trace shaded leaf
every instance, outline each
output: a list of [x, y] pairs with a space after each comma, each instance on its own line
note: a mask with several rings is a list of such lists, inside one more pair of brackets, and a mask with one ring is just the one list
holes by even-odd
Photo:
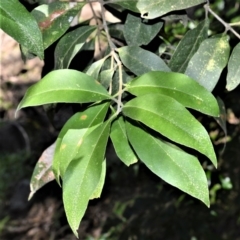
[[53, 71], [46, 75], [43, 79], [32, 86], [28, 89], [24, 97], [20, 103], [17, 110], [25, 107], [41, 105], [51, 103], [61, 102], [68, 103], [78, 103], [93, 102], [107, 99], [111, 99], [111, 97], [103, 86], [101, 86], [99, 82], [96, 81], [91, 77], [81, 72], [74, 70], [66, 69], [62, 69]]
[[98, 79], [99, 73], [106, 59], [104, 58], [101, 59], [95, 62], [87, 69], [86, 74], [94, 78], [94, 79]]
[[219, 116], [219, 109], [217, 101], [214, 96], [203, 87], [195, 81], [187, 76], [183, 74], [179, 73], [167, 72], [150, 72], [136, 78], [127, 84], [126, 90], [132, 94], [138, 96], [146, 94], [154, 93], [158, 93], [163, 94], [169, 96], [173, 98], [185, 106], [196, 110], [209, 115], [214, 116]]
[[116, 4], [126, 9], [130, 10], [134, 12], [139, 12], [138, 8], [136, 7], [137, 3], [140, 0], [111, 0], [111, 4]]
[[228, 91], [230, 91], [236, 88], [240, 83], [240, 43], [238, 43], [234, 48], [231, 54], [228, 64], [227, 84], [226, 88], [227, 88]]
[[44, 151], [38, 161], [35, 167], [31, 178], [30, 185], [30, 194], [28, 200], [30, 200], [37, 190], [38, 190], [46, 184], [51, 181], [55, 179], [52, 169], [52, 163], [55, 149], [56, 143], [54, 143], [46, 149]]
[[95, 26], [82, 26], [64, 35], [58, 43], [55, 49], [55, 69], [57, 69], [68, 68], [72, 60], [75, 56], [81, 49], [84, 45], [86, 41], [89, 36], [96, 28]]
[[169, 72], [171, 71], [163, 60], [153, 53], [143, 49], [137, 46], [126, 46], [118, 49], [119, 55], [124, 65], [136, 75], [141, 75], [150, 71], [158, 71], [156, 70]]
[[152, 1], [146, 0], [138, 0], [136, 7], [138, 8], [140, 12], [142, 17], [150, 19], [153, 19], [161, 16], [164, 15], [169, 12], [188, 8], [205, 2], [205, 0], [187, 0], [183, 1], [169, 0], [156, 0]]
[[66, 144], [65, 147], [62, 143], [62, 140], [69, 130], [74, 130], [72, 129], [78, 130], [90, 128], [94, 126], [103, 122], [109, 107], [109, 102], [105, 103], [99, 104], [95, 104], [86, 109], [85, 111], [79, 112], [73, 115], [66, 123], [63, 127], [58, 136], [56, 143], [56, 148], [54, 156], [53, 165], [53, 170], [57, 181], [60, 183], [59, 179], [60, 173], [60, 169], [61, 167], [62, 177], [64, 173], [66, 168], [75, 155], [74, 153], [72, 158], [72, 156], [68, 156], [67, 159], [63, 159], [63, 162], [61, 162], [62, 157], [60, 156], [62, 151], [66, 148]]
[[125, 127], [125, 123], [123, 117], [121, 116], [112, 123], [110, 136], [116, 153], [119, 158], [122, 162], [128, 166], [137, 162], [138, 160], [135, 154], [129, 144], [127, 135]]
[[68, 221], [72, 230], [77, 237], [77, 232], [80, 222], [86, 210], [87, 205], [89, 200], [93, 195], [101, 179], [102, 168], [107, 142], [109, 135], [110, 125], [110, 121], [107, 121], [94, 129], [94, 130], [83, 139], [78, 153], [73, 160], [69, 165], [64, 175], [63, 180], [63, 198], [64, 206], [66, 213]]
[[174, 99], [164, 95], [158, 94], [149, 94], [140, 96], [126, 103], [123, 107], [123, 114], [135, 120], [139, 121], [143, 123], [154, 130], [160, 133], [171, 140], [183, 145], [194, 149], [207, 156], [212, 162], [216, 167], [217, 162], [214, 150], [208, 134], [204, 127], [193, 117], [187, 109], [182, 105]]
[[2, 30], [12, 37], [23, 46], [33, 53], [37, 55], [40, 59], [44, 59], [44, 53], [42, 35], [37, 23], [33, 16], [29, 13], [25, 7], [17, 0], [2, 0], [0, 6], [0, 26]]
[[170, 60], [168, 65], [171, 69], [172, 71], [177, 72], [184, 73], [190, 60], [194, 54], [198, 49], [203, 40], [207, 38], [207, 34], [209, 22], [208, 19], [207, 19], [202, 22], [195, 28], [187, 32], [179, 43]]
[[183, 151], [175, 146], [171, 145], [166, 142], [156, 138], [145, 131], [138, 126], [135, 126], [129, 122], [126, 122], [126, 127], [130, 142], [138, 156], [145, 165], [154, 173], [168, 183], [176, 187], [190, 195], [200, 200], [204, 203], [209, 207], [209, 195], [207, 179], [205, 173], [202, 168], [197, 158]]
[[112, 81], [113, 76], [115, 71], [112, 69], [107, 69], [109, 70], [105, 70], [100, 73], [100, 80], [99, 80], [102, 85], [107, 89], [108, 89], [110, 84]]
[[79, 12], [84, 5], [84, 3], [78, 3], [72, 7], [69, 3], [59, 2], [52, 2], [48, 4], [44, 4], [37, 7], [32, 11], [32, 15], [34, 16], [38, 23], [39, 27], [41, 30], [43, 38], [44, 50], [48, 47], [65, 33], [70, 26], [71, 23], [74, 18]]
[[163, 25], [163, 22], [159, 22], [152, 24], [147, 24], [143, 22], [142, 21], [140, 17], [136, 17], [128, 13], [126, 21], [124, 25], [124, 36], [128, 46], [136, 46], [147, 45], [157, 34], [160, 30]]
[[230, 49], [228, 41], [228, 36], [224, 36], [220, 37], [216, 37], [204, 40], [201, 44], [197, 52], [193, 56], [190, 61], [185, 72], [185, 74], [197, 81], [209, 91], [212, 91], [216, 85], [219, 79], [221, 73], [223, 69], [226, 65], [228, 61], [229, 53]]

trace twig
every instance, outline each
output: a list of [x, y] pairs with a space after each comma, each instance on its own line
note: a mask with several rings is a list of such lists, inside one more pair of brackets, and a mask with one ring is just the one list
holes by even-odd
[[227, 23], [221, 18], [209, 7], [209, 3], [208, 3], [204, 5], [204, 7], [206, 10], [206, 11], [211, 13], [219, 22], [223, 24], [226, 29], [226, 31], [231, 31], [236, 37], [240, 39], [240, 34], [239, 34], [230, 26], [231, 25]]

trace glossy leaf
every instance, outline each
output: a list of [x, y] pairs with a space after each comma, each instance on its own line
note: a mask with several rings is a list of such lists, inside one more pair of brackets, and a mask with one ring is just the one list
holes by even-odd
[[194, 54], [195, 54], [203, 40], [207, 39], [207, 35], [208, 27], [209, 23], [207, 19], [202, 22], [195, 28], [187, 32], [179, 43], [173, 55], [170, 60], [168, 65], [171, 69], [172, 71], [177, 72], [184, 73], [190, 60]]
[[33, 53], [37, 55], [40, 59], [44, 59], [44, 53], [42, 35], [37, 23], [33, 16], [29, 13], [25, 7], [17, 0], [1, 0], [0, 9], [0, 28], [5, 32], [12, 37], [23, 46]]
[[159, 17], [166, 14], [167, 13], [178, 10], [189, 8], [193, 6], [198, 5], [205, 2], [205, 0], [187, 0], [183, 1], [169, 0], [156, 0], [152, 1], [146, 0], [138, 0], [136, 6], [139, 10], [141, 14], [141, 16], [145, 18], [152, 19]]
[[136, 17], [128, 13], [126, 21], [124, 25], [124, 36], [128, 46], [136, 46], [147, 45], [157, 34], [160, 30], [163, 25], [163, 22], [159, 22], [152, 24], [143, 23], [140, 17]]
[[113, 76], [115, 71], [112, 69], [107, 69], [109, 70], [105, 70], [100, 73], [100, 80], [99, 80], [102, 85], [103, 86], [107, 89], [108, 89], [110, 84], [112, 81]]
[[72, 230], [77, 237], [77, 232], [80, 222], [86, 210], [87, 205], [89, 200], [92, 196], [98, 185], [100, 180], [101, 180], [102, 166], [104, 159], [105, 152], [110, 128], [110, 121], [107, 121], [94, 129], [94, 130], [83, 139], [78, 153], [73, 160], [69, 165], [64, 175], [63, 180], [63, 198], [64, 206], [66, 213], [68, 221]]
[[59, 69], [68, 68], [72, 60], [84, 45], [86, 41], [89, 36], [96, 28], [95, 26], [82, 26], [68, 33], [61, 38], [57, 45], [55, 49], [55, 69]]
[[120, 117], [114, 121], [111, 127], [111, 131], [110, 136], [116, 153], [119, 158], [122, 162], [128, 166], [137, 162], [138, 160], [134, 152], [130, 146], [129, 144], [127, 135], [125, 127], [125, 123], [123, 118], [122, 116]]
[[126, 46], [118, 49], [119, 55], [123, 64], [137, 76], [141, 75], [150, 71], [157, 71], [157, 70], [161, 71], [170, 72], [171, 71], [163, 60], [153, 53], [143, 49], [137, 46]]
[[141, 161], [154, 173], [168, 183], [176, 187], [190, 195], [200, 200], [204, 203], [209, 207], [209, 197], [208, 184], [206, 176], [197, 158], [183, 151], [175, 146], [171, 145], [166, 142], [156, 138], [145, 131], [140, 127], [127, 122], [126, 127], [130, 142]]
[[30, 185], [30, 194], [28, 200], [30, 200], [37, 190], [38, 190], [46, 184], [51, 181], [55, 179], [52, 169], [52, 164], [55, 147], [56, 144], [54, 143], [46, 149], [44, 151], [38, 161], [35, 167], [31, 178]]
[[198, 50], [191, 59], [185, 72], [185, 74], [197, 81], [209, 91], [212, 91], [216, 85], [219, 79], [221, 73], [223, 69], [226, 65], [228, 61], [229, 53], [230, 49], [228, 41], [228, 36], [223, 36], [221, 37], [216, 37], [204, 40], [201, 44]]
[[158, 93], [166, 95], [172, 97], [186, 107], [188, 107], [209, 115], [214, 116], [219, 116], [219, 110], [217, 101], [212, 94], [194, 80], [185, 75], [180, 73], [158, 72], [150, 72], [136, 78], [127, 84], [127, 91], [134, 95], [138, 96], [146, 94], [154, 93]]
[[71, 103], [80, 103], [93, 102], [101, 100], [110, 99], [111, 97], [103, 86], [98, 82], [91, 77], [81, 72], [74, 70], [66, 69], [61, 70], [57, 70], [53, 71], [46, 75], [43, 79], [32, 86], [28, 89], [23, 99], [20, 103], [17, 110], [25, 107], [42, 105], [44, 104], [60, 102]]
[[[60, 173], [60, 168], [63, 176], [66, 168], [75, 155], [74, 153], [73, 157], [69, 156], [68, 156], [66, 160], [61, 157], [62, 151], [66, 148], [68, 143], [62, 144], [62, 140], [69, 130], [78, 130], [90, 128], [94, 126], [103, 122], [109, 107], [109, 103], [107, 102], [108, 103], [96, 104], [95, 104], [86, 109], [85, 111], [79, 112], [73, 115], [66, 123], [63, 127], [58, 136], [56, 143], [56, 148], [54, 156], [53, 165], [53, 170], [57, 181], [60, 183], [59, 179]], [[60, 159], [63, 159], [62, 163]]]
[[149, 94], [140, 96], [126, 103], [123, 107], [123, 111], [124, 115], [133, 119], [139, 121], [143, 123], [154, 130], [160, 133], [171, 140], [183, 145], [194, 149], [207, 156], [212, 162], [216, 167], [217, 162], [214, 150], [211, 142], [207, 132], [203, 126], [193, 117], [187, 109], [182, 105], [174, 99], [164, 95], [158, 94]]
[[104, 58], [101, 59], [95, 62], [87, 69], [86, 74], [94, 78], [94, 79], [98, 79], [99, 75], [99, 73], [106, 59]]
[[45, 4], [41, 5], [37, 7], [32, 11], [32, 15], [34, 16], [38, 23], [39, 27], [41, 30], [43, 38], [44, 49], [45, 49], [58, 39], [66, 32], [75, 16], [76, 16], [84, 5], [84, 3], [78, 3], [75, 6], [71, 7], [69, 3], [59, 2], [51, 2], [53, 3]]
[[240, 43], [238, 43], [234, 48], [231, 54], [228, 65], [227, 83], [227, 85], [226, 87], [228, 91], [230, 91], [236, 88], [240, 83]]

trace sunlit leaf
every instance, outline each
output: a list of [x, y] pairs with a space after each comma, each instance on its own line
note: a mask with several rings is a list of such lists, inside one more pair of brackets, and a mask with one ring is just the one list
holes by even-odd
[[203, 40], [207, 38], [207, 34], [208, 28], [209, 23], [207, 19], [202, 22], [195, 28], [187, 32], [179, 43], [173, 55], [170, 60], [168, 65], [171, 69], [172, 71], [177, 72], [184, 73], [190, 60], [194, 54], [198, 49]]
[[52, 169], [52, 164], [55, 147], [56, 144], [54, 143], [46, 149], [44, 151], [38, 161], [35, 167], [31, 178], [30, 185], [30, 190], [29, 201], [38, 189], [39, 189], [49, 182], [55, 179]]
[[0, 28], [9, 35], [26, 48], [31, 52], [37, 55], [40, 59], [44, 59], [44, 53], [42, 35], [40, 30], [35, 19], [27, 10], [18, 0], [1, 0], [0, 9]]
[[70, 26], [70, 25], [74, 18], [79, 12], [84, 5], [84, 3], [78, 3], [72, 7], [73, 6], [66, 2], [60, 2], [56, 1], [58, 2], [52, 2], [48, 4], [44, 4], [37, 7], [32, 11], [32, 15], [34, 16], [38, 23], [39, 27], [41, 30], [43, 36], [43, 40], [44, 48], [45, 49], [48, 47], [65, 33]]
[[228, 61], [229, 53], [230, 49], [228, 41], [228, 36], [223, 36], [217, 37], [207, 39], [202, 42], [197, 52], [193, 56], [190, 61], [185, 72], [185, 74], [197, 81], [209, 91], [212, 91], [216, 85], [219, 79], [221, 73], [223, 69], [226, 65]]
[[24, 97], [20, 103], [17, 110], [25, 107], [41, 105], [51, 103], [61, 102], [68, 103], [78, 103], [93, 102], [107, 99], [111, 99], [111, 97], [103, 86], [98, 82], [88, 75], [81, 72], [74, 70], [66, 69], [62, 69], [53, 71], [46, 75], [43, 79], [32, 86], [28, 89]]
[[136, 78], [127, 84], [127, 91], [134, 95], [138, 96], [146, 94], [155, 93], [160, 93], [169, 96], [173, 98], [185, 106], [196, 110], [209, 115], [214, 116], [219, 116], [219, 110], [217, 101], [212, 94], [203, 87], [198, 83], [192, 79], [185, 75], [180, 73], [166, 72], [159, 72], [150, 72]]
[[240, 83], [240, 43], [238, 43], [234, 48], [231, 54], [228, 65], [227, 83], [227, 85], [226, 87], [228, 91], [230, 91], [236, 88]]
[[160, 133], [171, 140], [183, 145], [194, 149], [207, 156], [212, 162], [216, 167], [217, 163], [216, 156], [211, 142], [208, 134], [204, 127], [200, 124], [198, 120], [193, 117], [187, 109], [182, 105], [174, 99], [169, 97], [165, 95], [157, 94], [146, 94], [138, 97], [126, 103], [123, 107], [123, 114], [135, 120], [139, 121], [143, 123], [154, 130]]
[[126, 46], [118, 49], [119, 55], [123, 64], [137, 76], [141, 75], [150, 71], [158, 71], [156, 70], [169, 72], [171, 71], [163, 60], [159, 57], [153, 53], [143, 49], [137, 46]]
[[123, 118], [122, 116], [120, 117], [114, 121], [111, 127], [111, 131], [110, 136], [116, 153], [119, 158], [122, 162], [128, 166], [137, 162], [138, 160], [135, 154], [129, 144], [127, 134], [126, 135], [125, 123]]
[[136, 17], [130, 14], [128, 14], [126, 21], [124, 25], [124, 36], [128, 46], [136, 46], [147, 45], [157, 34], [160, 30], [163, 25], [163, 22], [158, 22], [153, 24], [143, 23], [140, 17]]
[[175, 146], [169, 144], [151, 135], [138, 126], [135, 126], [129, 122], [126, 122], [126, 127], [130, 142], [141, 161], [154, 173], [168, 183], [176, 187], [190, 195], [200, 200], [204, 203], [209, 207], [209, 195], [207, 179], [205, 174], [197, 158], [183, 151]]
[[55, 49], [55, 69], [57, 69], [68, 68], [72, 60], [84, 45], [86, 41], [89, 36], [96, 28], [95, 26], [82, 26], [68, 33], [64, 36], [61, 39], [58, 43]]
[[77, 236], [77, 230], [79, 226], [81, 220], [86, 210], [87, 205], [89, 200], [93, 195], [101, 179], [102, 168], [107, 142], [109, 136], [110, 126], [110, 121], [107, 121], [94, 129], [94, 130], [83, 139], [78, 153], [68, 166], [63, 178], [63, 200], [67, 218], [71, 228], [75, 235]]

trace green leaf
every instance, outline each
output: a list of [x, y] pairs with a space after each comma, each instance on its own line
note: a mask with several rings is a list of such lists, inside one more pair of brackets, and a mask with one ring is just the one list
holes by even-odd
[[69, 66], [72, 60], [75, 56], [80, 50], [82, 48], [86, 41], [89, 36], [96, 28], [95, 26], [82, 26], [64, 35], [58, 43], [55, 49], [55, 69], [69, 68]]
[[118, 49], [119, 55], [123, 64], [137, 76], [141, 75], [150, 71], [158, 71], [156, 70], [169, 72], [171, 71], [163, 60], [153, 53], [143, 49], [137, 46], [126, 46]]
[[44, 4], [37, 7], [32, 11], [32, 15], [35, 17], [42, 32], [44, 49], [48, 47], [65, 33], [70, 26], [71, 23], [75, 16], [77, 15], [84, 5], [84, 3], [78, 3], [73, 7], [71, 7], [69, 3], [59, 2], [53, 2], [49, 4]]
[[214, 96], [203, 87], [195, 81], [187, 76], [183, 74], [179, 73], [167, 72], [150, 72], [136, 78], [127, 84], [126, 90], [132, 94], [138, 96], [153, 93], [158, 93], [166, 95], [173, 98], [179, 102], [186, 107], [191, 108], [206, 114], [213, 116], [219, 116], [219, 109], [217, 101]]
[[101, 179], [102, 168], [107, 142], [109, 136], [110, 126], [111, 121], [107, 121], [94, 129], [94, 130], [83, 139], [78, 153], [73, 160], [69, 165], [64, 175], [63, 180], [63, 198], [64, 206], [69, 224], [75, 235], [77, 236], [77, 230], [79, 226], [81, 220], [86, 210], [87, 205], [89, 200], [93, 195]]
[[26, 93], [19, 105], [17, 111], [22, 108], [32, 106], [36, 106], [51, 103], [61, 102], [70, 103], [80, 103], [93, 102], [107, 99], [111, 99], [111, 97], [103, 86], [101, 86], [99, 82], [96, 81], [91, 77], [81, 72], [74, 70], [66, 69], [61, 70], [57, 70], [53, 71], [48, 74], [40, 81], [29, 88]]
[[170, 144], [155, 137], [151, 135], [139, 127], [127, 122], [126, 127], [130, 142], [138, 156], [145, 165], [154, 173], [162, 179], [168, 183], [176, 187], [190, 195], [200, 200], [204, 203], [209, 207], [209, 195], [207, 179], [205, 173], [202, 168], [197, 158], [183, 151], [175, 146]]
[[[78, 130], [90, 128], [94, 126], [103, 122], [109, 107], [109, 102], [105, 102], [107, 103], [95, 104], [86, 109], [85, 111], [79, 112], [72, 116], [66, 123], [63, 127], [58, 136], [56, 143], [56, 148], [54, 156], [53, 165], [53, 171], [55, 175], [56, 180], [60, 183], [59, 179], [60, 173], [60, 168], [61, 170], [61, 176], [63, 176], [68, 165], [71, 160], [73, 159], [72, 156], [67, 155], [67, 159], [63, 159], [62, 153], [63, 149], [65, 151], [69, 148], [67, 147], [68, 141], [65, 145], [61, 142], [66, 135], [69, 130]], [[64, 160], [62, 162], [61, 159], [62, 159]], [[75, 156], [74, 154], [73, 157]]]
[[0, 9], [0, 26], [2, 30], [12, 37], [31, 52], [37, 55], [40, 59], [44, 59], [44, 53], [42, 35], [40, 30], [35, 19], [18, 0], [1, 0]]
[[107, 58], [103, 58], [95, 62], [87, 69], [86, 74], [94, 78], [94, 79], [98, 79], [99, 73], [106, 59]]
[[140, 12], [142, 17], [150, 19], [153, 19], [161, 16], [166, 14], [166, 13], [178, 10], [189, 8], [193, 6], [198, 5], [205, 2], [205, 0], [187, 0], [183, 1], [169, 0], [156, 0], [152, 1], [146, 0], [138, 0], [136, 7], [138, 8]]
[[157, 34], [160, 30], [163, 25], [163, 22], [159, 22], [152, 24], [147, 24], [143, 22], [142, 22], [140, 17], [136, 17], [128, 13], [126, 21], [124, 25], [124, 36], [128, 46], [136, 46], [147, 45]]
[[137, 162], [138, 160], [134, 152], [130, 146], [128, 140], [127, 133], [126, 135], [125, 123], [123, 117], [121, 116], [112, 123], [110, 137], [114, 147], [116, 153], [119, 158], [122, 162], [128, 166]]
[[100, 73], [100, 80], [99, 80], [102, 85], [103, 86], [107, 89], [108, 89], [110, 84], [112, 81], [113, 76], [115, 71], [112, 69], [107, 69], [109, 70], [105, 70]]
[[116, 4], [126, 9], [130, 10], [134, 12], [139, 12], [138, 8], [136, 7], [137, 3], [140, 0], [111, 0], [111, 4]]
[[195, 54], [203, 40], [207, 39], [207, 34], [209, 22], [207, 19], [202, 22], [195, 28], [187, 32], [179, 43], [174, 53], [169, 62], [169, 67], [170, 67], [172, 71], [177, 72], [184, 73], [190, 60], [194, 54]]
[[194, 149], [207, 156], [212, 162], [216, 167], [217, 162], [214, 150], [208, 134], [204, 127], [195, 119], [186, 108], [174, 99], [167, 96], [154, 93], [156, 94], [149, 94], [138, 97], [130, 101], [123, 106], [123, 114], [135, 120], [139, 121], [143, 123], [154, 130], [160, 133], [171, 140], [183, 145]]
[[220, 37], [216, 37], [204, 40], [201, 44], [198, 50], [191, 59], [185, 72], [185, 74], [197, 81], [209, 91], [212, 91], [216, 85], [219, 79], [221, 73], [223, 69], [226, 65], [228, 61], [229, 53], [230, 49], [228, 41], [228, 36], [222, 36]]
[[55, 147], [56, 144], [54, 143], [46, 149], [44, 151], [38, 161], [35, 167], [31, 178], [30, 185], [30, 192], [28, 200], [30, 200], [37, 190], [38, 190], [46, 184], [51, 181], [55, 179], [52, 169], [52, 164]]
[[227, 85], [226, 87], [228, 91], [230, 91], [236, 88], [240, 83], [240, 57], [239, 59], [240, 53], [240, 43], [238, 43], [234, 48], [231, 54], [228, 65], [227, 83]]

